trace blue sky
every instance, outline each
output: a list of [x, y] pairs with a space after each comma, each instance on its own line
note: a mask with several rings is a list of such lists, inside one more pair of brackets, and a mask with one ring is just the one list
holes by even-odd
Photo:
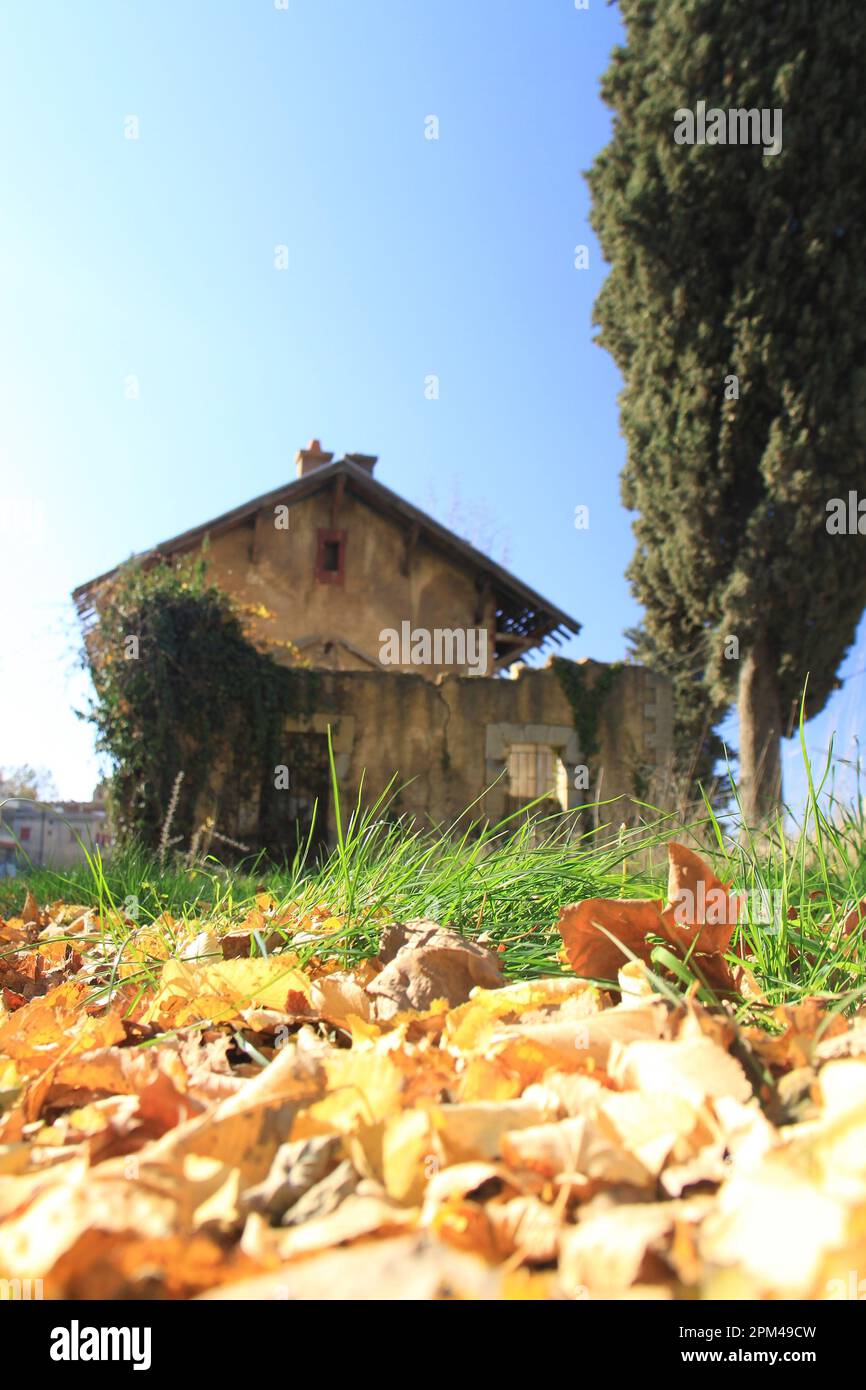
[[[591, 309], [605, 271], [588, 223], [584, 171], [609, 134], [609, 117], [598, 96], [599, 77], [620, 34], [617, 11], [596, 0], [585, 11], [566, 0], [285, 0], [92, 0], [74, 7], [62, 0], [8, 0], [0, 13], [0, 100], [4, 195], [0, 219], [0, 526], [4, 579], [0, 636], [0, 766], [26, 762], [49, 768], [63, 797], [89, 796], [97, 774], [91, 729], [71, 713], [87, 699], [68, 596], [74, 586], [120, 560], [292, 478], [295, 450], [316, 435], [328, 450], [377, 453], [382, 482], [447, 520], [455, 497], [466, 524], [495, 532], [497, 557], [585, 625], [570, 653], [611, 660], [625, 654], [624, 629], [640, 617], [623, 575], [631, 550], [630, 519], [619, 503], [620, 440], [615, 366], [592, 341]], [[814, 749], [825, 748], [835, 726], [846, 751], [863, 723], [864, 677], [854, 677], [809, 731]], [[842, 672], [866, 668], [866, 633], [862, 637]], [[590, 269], [573, 268], [577, 243], [590, 245]], [[590, 507], [589, 530], [573, 528], [578, 503]], [[439, 400], [424, 397], [429, 374], [440, 377]], [[439, 118], [439, 139], [425, 139], [427, 117]], [[288, 269], [274, 266], [279, 246], [287, 247]]]

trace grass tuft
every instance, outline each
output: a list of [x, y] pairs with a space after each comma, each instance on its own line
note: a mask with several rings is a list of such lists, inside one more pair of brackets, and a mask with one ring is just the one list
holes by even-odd
[[[465, 816], [446, 828], [423, 827], [390, 811], [397, 789], [393, 781], [370, 806], [359, 796], [347, 815], [334, 778], [337, 842], [324, 862], [311, 859], [312, 834], [292, 858], [279, 866], [258, 857], [229, 868], [212, 856], [190, 867], [179, 853], [164, 858], [136, 847], [118, 851], [107, 864], [96, 850], [80, 865], [62, 871], [32, 867], [16, 879], [0, 880], [0, 914], [14, 916], [29, 889], [41, 903], [78, 903], [93, 909], [108, 943], [121, 955], [131, 935], [149, 927], [176, 942], [206, 923], [218, 932], [244, 920], [256, 905], [256, 895], [266, 891], [276, 902], [275, 919], [289, 912], [297, 919], [324, 907], [342, 924], [327, 940], [327, 952], [348, 967], [376, 950], [382, 922], [425, 916], [484, 940], [499, 951], [507, 977], [524, 978], [561, 972], [558, 912], [566, 904], [589, 897], [661, 897], [666, 889], [666, 844], [673, 837], [690, 845], [734, 888], [749, 895], [752, 913], [738, 928], [732, 947], [748, 960], [768, 1006], [816, 996], [850, 1012], [866, 992], [866, 957], [862, 926], [846, 935], [841, 930], [845, 915], [866, 896], [866, 823], [862, 798], [844, 808], [824, 794], [833, 761], [830, 756], [817, 785], [808, 764], [809, 801], [799, 828], [783, 813], [759, 833], [741, 833], [735, 817], [726, 823], [706, 801], [701, 815], [685, 826], [648, 807], [637, 825], [617, 824], [620, 802], [602, 806], [609, 823], [585, 830], [580, 811], [558, 816], [514, 817], [493, 826]], [[302, 944], [287, 930], [286, 939], [303, 959], [324, 949], [321, 940]]]

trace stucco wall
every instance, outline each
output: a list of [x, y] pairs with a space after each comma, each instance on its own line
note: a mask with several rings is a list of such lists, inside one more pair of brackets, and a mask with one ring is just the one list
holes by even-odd
[[[286, 732], [332, 732], [337, 770], [344, 804], [353, 804], [364, 776], [364, 802], [371, 803], [395, 775], [401, 786], [395, 809], [440, 824], [460, 815], [488, 786], [474, 814], [498, 820], [506, 809], [507, 782], [501, 775], [509, 743], [535, 742], [555, 747], [568, 769], [569, 806], [585, 805], [600, 794], [602, 799], [634, 795], [648, 766], [663, 764], [671, 752], [671, 697], [669, 683], [640, 667], [622, 667], [599, 710], [597, 752], [587, 759], [575, 735], [572, 709], [558, 677], [552, 669], [524, 669], [517, 679], [448, 676], [435, 685], [418, 675], [380, 672], [322, 672], [313, 715], [289, 719]], [[589, 790], [574, 788], [574, 768], [582, 764], [588, 768]], [[588, 684], [607, 668], [596, 663], [584, 663]], [[626, 820], [629, 806], [604, 812], [607, 819]], [[329, 809], [329, 837], [335, 834], [333, 805]]]
[[[287, 721], [285, 764], [291, 769], [292, 734], [332, 732], [343, 805], [353, 806], [363, 779], [365, 803], [370, 804], [394, 777], [401, 788], [393, 807], [435, 824], [448, 824], [475, 802], [474, 814], [497, 822], [509, 808], [505, 761], [511, 744], [541, 744], [555, 749], [567, 772], [565, 802], [570, 807], [642, 794], [648, 772], [670, 760], [672, 715], [670, 683], [639, 667], [622, 666], [599, 707], [594, 753], [580, 748], [572, 707], [554, 670], [524, 668], [516, 679], [466, 673], [450, 667], [380, 664], [381, 634], [408, 621], [413, 629], [488, 629], [488, 653], [493, 654], [496, 621], [491, 599], [481, 597], [473, 574], [349, 493], [338, 499], [331, 488], [292, 504], [285, 530], [272, 510], [211, 539], [205, 551], [210, 578], [242, 604], [270, 611], [272, 618], [249, 616], [253, 638], [276, 659], [295, 664], [290, 642], [318, 672], [315, 708], [310, 716]], [[347, 532], [344, 583], [322, 583], [316, 576], [318, 529]], [[250, 802], [235, 811], [236, 824], [222, 829], [254, 837], [260, 807]], [[583, 661], [584, 685], [592, 686], [606, 666]], [[222, 802], [218, 769], [202, 801]], [[628, 819], [630, 808], [625, 804], [603, 812], [605, 820]], [[335, 839], [334, 806], [328, 806], [328, 839]], [[586, 767], [586, 783], [575, 780], [575, 768]]]
[[[318, 667], [347, 670], [379, 669], [380, 633], [387, 628], [399, 629], [404, 620], [429, 630], [488, 627], [488, 653], [492, 657], [495, 627], [492, 608], [481, 611], [474, 577], [418, 538], [406, 563], [407, 531], [348, 493], [343, 497], [334, 520], [332, 508], [333, 489], [293, 503], [288, 515], [289, 529], [277, 529], [273, 512], [212, 539], [206, 552], [209, 573], [214, 582], [244, 604], [263, 605], [275, 615], [273, 619], [253, 619], [254, 636], [279, 661], [286, 650], [279, 645], [287, 639], [298, 645], [305, 659]], [[335, 528], [347, 531], [345, 575], [343, 584], [321, 583], [315, 575], [318, 530]], [[446, 668], [433, 664], [418, 672], [429, 681]], [[403, 664], [389, 666], [388, 671], [419, 669]]]

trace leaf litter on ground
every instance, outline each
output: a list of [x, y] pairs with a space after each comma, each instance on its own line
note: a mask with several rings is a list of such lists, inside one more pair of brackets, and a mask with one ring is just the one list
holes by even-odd
[[[670, 844], [668, 901], [587, 899], [562, 909], [558, 925], [570, 974], [506, 981], [500, 954], [434, 920], [378, 921], [379, 953], [347, 969], [327, 946], [344, 928], [329, 906], [295, 914], [262, 893], [240, 927], [215, 921], [106, 924], [87, 906], [26, 900], [21, 915], [0, 923], [0, 1278], [39, 1278], [50, 1298], [828, 1298], [848, 1296], [849, 1272], [866, 1262], [866, 1013], [843, 1014], [815, 996], [785, 1007], [767, 1004], [743, 956], [736, 897], [691, 850]], [[843, 906], [842, 935], [862, 932], [863, 903]]]

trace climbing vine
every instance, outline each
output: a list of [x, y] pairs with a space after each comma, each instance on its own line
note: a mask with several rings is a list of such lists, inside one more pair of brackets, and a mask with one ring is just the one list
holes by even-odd
[[96, 727], [98, 748], [109, 755], [114, 769], [109, 793], [117, 836], [156, 848], [172, 795], [176, 791], [171, 833], [188, 842], [195, 836], [202, 813], [231, 822], [240, 803], [255, 798], [263, 808], [254, 847], [267, 847], [266, 807], [274, 800], [261, 794], [272, 786], [287, 716], [312, 712], [319, 677], [304, 667], [279, 665], [253, 645], [243, 625], [244, 610], [207, 579], [204, 556], [147, 567], [131, 562], [105, 583], [94, 596], [95, 621], [85, 636], [83, 663], [90, 671], [95, 694], [86, 716]]
[[618, 676], [623, 663], [613, 663], [602, 670], [591, 685], [588, 679], [588, 667], [560, 657], [554, 657], [552, 664], [571, 707], [573, 722], [578, 738], [581, 757], [588, 762], [599, 752], [598, 728], [600, 712]]

